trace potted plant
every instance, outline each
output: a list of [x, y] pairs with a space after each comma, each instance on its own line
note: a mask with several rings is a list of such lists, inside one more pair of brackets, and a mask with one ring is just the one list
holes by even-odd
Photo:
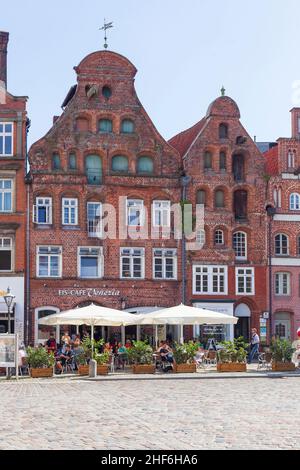
[[88, 358], [84, 350], [81, 353], [76, 356], [76, 362], [78, 370], [78, 374], [81, 376], [88, 376], [89, 374], [89, 369], [88, 360], [91, 358]]
[[78, 368], [78, 374], [82, 376], [89, 376], [89, 362], [92, 357], [92, 351], [94, 351], [94, 359], [97, 360], [96, 357], [97, 354], [100, 354], [99, 349], [100, 351], [104, 343], [103, 339], [97, 341], [88, 337], [85, 337], [82, 342], [82, 352], [76, 356], [76, 361]]
[[179, 373], [195, 373], [197, 368], [194, 358], [198, 349], [198, 345], [191, 341], [184, 344], [180, 344], [176, 343], [174, 350], [174, 362], [175, 360], [174, 368], [174, 372]]
[[155, 374], [155, 366], [153, 363], [153, 351], [151, 347], [147, 342], [141, 341], [133, 341], [133, 346], [128, 351], [128, 357], [129, 361], [133, 364], [132, 369], [134, 374]]
[[246, 362], [248, 345], [241, 336], [240, 338], [236, 339], [233, 341], [226, 341], [222, 343], [222, 349], [219, 350], [217, 354], [218, 361], [217, 364], [217, 372], [247, 372], [247, 367]]
[[27, 349], [27, 359], [29, 367], [31, 378], [49, 377], [53, 377], [53, 369], [55, 362], [55, 360], [53, 352], [49, 353], [47, 350], [42, 347], [35, 348], [29, 347]]
[[295, 365], [291, 362], [293, 353], [296, 350], [292, 347], [292, 343], [288, 340], [282, 339], [276, 339], [272, 341], [270, 349], [272, 354], [272, 371], [295, 371]]
[[106, 375], [108, 374], [109, 366], [109, 361], [110, 357], [108, 352], [104, 352], [102, 353], [96, 352], [94, 355], [94, 359], [96, 360], [97, 364], [97, 375]]

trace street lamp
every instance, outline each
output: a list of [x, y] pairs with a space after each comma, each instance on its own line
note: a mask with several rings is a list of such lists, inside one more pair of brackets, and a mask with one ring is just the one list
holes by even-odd
[[8, 312], [8, 334], [11, 334], [11, 307], [13, 302], [15, 298], [15, 296], [11, 294], [11, 289], [8, 287], [6, 295], [4, 295], [4, 299], [7, 306]]

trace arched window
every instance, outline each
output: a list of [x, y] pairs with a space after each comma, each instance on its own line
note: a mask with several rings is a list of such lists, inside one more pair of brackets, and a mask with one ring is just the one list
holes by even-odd
[[247, 191], [243, 190], [239, 190], [234, 192], [234, 209], [235, 217], [237, 220], [246, 219], [247, 217], [247, 206], [248, 198]]
[[220, 139], [224, 139], [228, 138], [228, 126], [226, 124], [222, 123], [221, 125], [220, 123], [219, 130], [219, 137]]
[[102, 133], [111, 133], [113, 129], [112, 121], [109, 119], [100, 119], [98, 124], [99, 128], [99, 132]]
[[142, 156], [138, 158], [137, 169], [138, 174], [152, 174], [154, 171], [154, 166], [152, 158], [147, 156]]
[[215, 207], [218, 208], [223, 208], [225, 207], [225, 203], [224, 192], [221, 190], [217, 190], [215, 193]]
[[223, 150], [221, 153], [220, 151], [220, 160], [219, 164], [220, 170], [226, 170], [226, 154]]
[[100, 185], [102, 182], [102, 162], [101, 158], [97, 155], [88, 155], [86, 158], [85, 162], [86, 168], [86, 172], [88, 184], [93, 185]]
[[125, 156], [119, 155], [112, 157], [112, 171], [119, 172], [124, 172], [122, 173], [128, 172], [129, 167], [128, 162], [128, 158]]
[[243, 260], [247, 259], [247, 234], [244, 232], [235, 232], [233, 236], [233, 248], [235, 252], [235, 255], [237, 259]]
[[135, 133], [134, 132], [135, 126], [133, 121], [129, 119], [125, 119], [122, 121], [121, 128], [121, 132], [127, 134]]
[[53, 170], [57, 170], [61, 169], [60, 155], [58, 153], [54, 153], [52, 156], [52, 168]]
[[279, 234], [275, 236], [275, 254], [278, 256], [284, 256], [289, 255], [289, 240], [287, 235], [283, 234]]
[[290, 195], [290, 210], [300, 211], [300, 195], [298, 193], [294, 193]]
[[289, 149], [288, 154], [288, 168], [295, 168], [295, 159], [296, 151], [294, 150]]
[[237, 154], [233, 156], [232, 166], [232, 170], [234, 178], [234, 179], [236, 182], [240, 182], [244, 181], [244, 156], [241, 154]]
[[221, 230], [216, 230], [215, 233], [214, 239], [215, 245], [224, 245], [224, 232]]
[[211, 169], [212, 167], [212, 156], [211, 152], [207, 151], [206, 151], [204, 155], [204, 169]]
[[198, 190], [196, 196], [196, 200], [197, 204], [201, 205], [205, 205], [206, 203], [206, 191], [204, 190]]
[[196, 232], [196, 241], [197, 245], [202, 248], [205, 244], [206, 240], [206, 234], [204, 229], [201, 229]]
[[72, 170], [76, 170], [77, 166], [77, 162], [76, 155], [75, 153], [71, 153], [69, 156], [69, 169]]
[[102, 93], [103, 97], [107, 99], [108, 100], [112, 95], [112, 91], [110, 87], [106, 85], [107, 86], [103, 86], [102, 91]]

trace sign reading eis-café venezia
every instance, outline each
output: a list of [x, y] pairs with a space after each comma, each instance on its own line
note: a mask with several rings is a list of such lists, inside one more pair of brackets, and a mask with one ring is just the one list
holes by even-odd
[[107, 297], [111, 296], [116, 297], [120, 295], [120, 291], [116, 289], [108, 289], [86, 288], [78, 288], [80, 289], [72, 288], [68, 288], [64, 289], [59, 289], [57, 294], [61, 297], [65, 296], [80, 297], [84, 296], [84, 297], [88, 296], [89, 297]]

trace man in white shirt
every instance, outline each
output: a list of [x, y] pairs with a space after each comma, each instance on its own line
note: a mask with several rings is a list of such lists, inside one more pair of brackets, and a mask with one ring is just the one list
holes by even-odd
[[251, 349], [250, 351], [248, 363], [251, 364], [256, 354], [258, 355], [259, 351], [260, 339], [257, 333], [257, 329], [254, 328], [251, 330], [252, 332], [251, 346], [250, 344]]

